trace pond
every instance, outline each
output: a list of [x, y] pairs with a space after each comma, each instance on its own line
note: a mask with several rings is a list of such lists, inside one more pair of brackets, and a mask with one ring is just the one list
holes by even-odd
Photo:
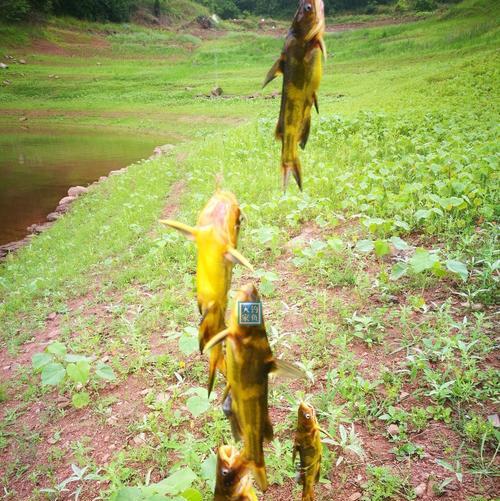
[[98, 131], [76, 130], [70, 132], [57, 130], [20, 131], [15, 133], [0, 130], [0, 245], [23, 238], [27, 233], [26, 228], [32, 224], [43, 222], [47, 214], [53, 211], [70, 186], [81, 185], [85, 186], [113, 170], [121, 168], [151, 155], [155, 146], [168, 142], [165, 138], [161, 138], [144, 135], [128, 135], [102, 130]]

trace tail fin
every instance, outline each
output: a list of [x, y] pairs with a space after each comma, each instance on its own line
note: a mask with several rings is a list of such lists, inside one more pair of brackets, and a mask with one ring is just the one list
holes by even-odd
[[302, 191], [301, 167], [299, 158], [295, 157], [292, 161], [282, 161], [282, 166], [283, 190], [286, 191], [286, 190], [291, 173], [292, 174], [297, 183], [298, 187]]
[[[203, 352], [207, 343], [218, 333], [225, 328], [224, 318], [224, 314], [219, 305], [212, 303], [205, 309], [199, 328], [199, 343], [200, 351]], [[210, 349], [209, 356], [209, 366], [208, 395], [210, 396], [215, 380], [216, 370], [218, 369], [225, 375], [225, 365], [222, 344], [217, 344]]]
[[254, 463], [252, 463], [252, 471], [256, 482], [259, 487], [262, 491], [266, 491], [268, 487], [268, 483], [266, 471], [265, 466], [264, 464], [260, 466], [259, 466]]
[[219, 369], [225, 375], [225, 362], [221, 343], [211, 348], [209, 355], [209, 367], [208, 390], [208, 396], [210, 396], [215, 382], [216, 370]]

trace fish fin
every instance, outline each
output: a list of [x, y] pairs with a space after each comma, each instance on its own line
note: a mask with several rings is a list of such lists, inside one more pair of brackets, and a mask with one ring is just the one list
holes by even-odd
[[297, 452], [299, 452], [299, 446], [295, 444], [294, 443], [292, 454], [292, 464], [294, 465], [295, 463]]
[[283, 73], [283, 66], [284, 58], [282, 54], [275, 62], [267, 74], [264, 82], [262, 88], [263, 88], [270, 82], [279, 75]]
[[315, 479], [315, 483], [318, 483], [320, 479], [320, 469], [318, 466], [318, 468]]
[[221, 342], [229, 335], [230, 331], [229, 329], [224, 329], [224, 330], [220, 332], [211, 338], [205, 345], [203, 349], [203, 353], [205, 353], [216, 345]]
[[233, 247], [229, 247], [224, 255], [226, 259], [235, 264], [240, 264], [246, 267], [251, 271], [253, 272], [254, 270], [253, 266], [250, 263], [245, 257], [234, 248]]
[[265, 465], [259, 466], [258, 466], [254, 463], [252, 463], [252, 471], [257, 484], [262, 491], [266, 491], [268, 487], [268, 483]]
[[270, 422], [269, 418], [268, 418], [265, 424], [264, 429], [264, 439], [269, 442], [273, 440], [274, 434], [272, 423]]
[[[325, 430], [321, 428], [319, 428], [319, 431], [325, 435], [332, 441], [334, 440], [332, 436], [331, 437], [330, 433]], [[330, 442], [323, 442], [326, 443], [332, 443]]]
[[319, 108], [318, 101], [316, 93], [313, 93], [313, 100], [315, 108], [317, 113], [319, 114]]
[[307, 143], [310, 131], [311, 120], [310, 113], [308, 117], [305, 121], [302, 130], [300, 141], [300, 144], [299, 142], [301, 148], [304, 149]]
[[321, 36], [318, 40], [318, 43], [323, 55], [324, 60], [326, 63], [327, 57], [327, 52], [325, 43], [323, 38]]
[[[202, 314], [199, 325], [198, 333], [199, 347], [200, 352], [203, 353], [204, 347], [213, 335], [214, 331], [216, 333], [225, 328], [224, 319], [221, 315], [220, 308], [217, 310], [215, 301], [210, 301], [207, 306], [199, 305], [199, 308]], [[217, 312], [220, 315], [217, 317]]]
[[301, 192], [302, 189], [301, 166], [298, 157], [294, 157], [293, 161], [282, 161], [282, 167], [283, 189], [285, 193], [291, 173], [296, 181]]
[[275, 138], [278, 140], [282, 140], [283, 136], [283, 129], [281, 120], [278, 120], [275, 131]]
[[208, 391], [208, 397], [210, 397], [215, 382], [215, 378], [217, 369], [218, 369], [223, 373], [225, 373], [225, 366], [222, 345], [218, 344], [211, 348], [209, 355], [209, 368]]
[[197, 228], [189, 226], [179, 222], [172, 220], [166, 219], [168, 220], [160, 220], [159, 222], [177, 230], [184, 234], [188, 239], [193, 240], [196, 238]]
[[279, 375], [294, 379], [301, 378], [301, 379], [306, 378], [306, 375], [303, 370], [302, 370], [294, 364], [281, 360], [272, 359], [272, 360], [269, 372], [273, 372]]

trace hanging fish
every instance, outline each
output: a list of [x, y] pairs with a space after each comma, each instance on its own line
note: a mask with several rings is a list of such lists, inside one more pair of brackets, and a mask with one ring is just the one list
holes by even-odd
[[[238, 262], [253, 271], [251, 264], [236, 250], [240, 224], [241, 211], [235, 196], [230, 192], [217, 189], [216, 193], [210, 199], [199, 215], [196, 228], [171, 220], [163, 220], [159, 222], [178, 230], [188, 238], [195, 241], [197, 246], [197, 268], [196, 279], [198, 308], [202, 316], [198, 333], [200, 351], [203, 351], [206, 344], [213, 336], [225, 328], [225, 314], [227, 303], [227, 295], [231, 282], [233, 265]], [[224, 372], [224, 360], [222, 346], [216, 346], [210, 353], [208, 392], [212, 392], [217, 367]]]
[[300, 0], [299, 4], [290, 29], [287, 35], [283, 51], [268, 73], [264, 82], [263, 88], [278, 75], [283, 73], [283, 81], [280, 113], [275, 134], [277, 139], [282, 141], [281, 165], [284, 191], [286, 188], [291, 173], [302, 191], [302, 185], [301, 164], [298, 156], [298, 144], [304, 150], [309, 136], [311, 119], [311, 108], [313, 104], [318, 112], [317, 92], [322, 75], [322, 55], [326, 58], [326, 49], [323, 38], [325, 27], [323, 0]]
[[[227, 385], [225, 397], [230, 396], [231, 423], [242, 437], [244, 446], [243, 455], [249, 462], [258, 485], [264, 492], [268, 486], [264, 460], [263, 445], [264, 441], [270, 441], [273, 437], [273, 430], [268, 411], [268, 377], [270, 372], [279, 370], [295, 377], [302, 377], [303, 373], [292, 365], [274, 359], [268, 340], [262, 315], [260, 298], [255, 287], [249, 284], [237, 292], [231, 316], [229, 327], [212, 338], [204, 348], [209, 349], [226, 339], [226, 368]], [[244, 319], [246, 307], [258, 310], [254, 322], [251, 313], [248, 319]]]
[[316, 416], [314, 408], [310, 405], [303, 402], [299, 405], [298, 414], [298, 420], [293, 451], [293, 462], [295, 463], [297, 451], [299, 454], [300, 461], [299, 466], [299, 482], [303, 485], [302, 501], [314, 501], [314, 486], [319, 481], [322, 452], [322, 445], [320, 435], [320, 428]]
[[235, 447], [228, 445], [220, 446], [217, 453], [216, 481], [214, 497], [214, 501], [258, 501], [254, 490], [252, 486], [252, 481], [247, 461], [242, 456]]

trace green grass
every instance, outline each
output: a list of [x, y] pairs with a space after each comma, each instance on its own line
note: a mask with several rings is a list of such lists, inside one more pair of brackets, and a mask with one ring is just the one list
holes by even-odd
[[[2, 347], [12, 355], [23, 353], [23, 344], [45, 328], [48, 313], [58, 312], [59, 336], [71, 353], [108, 358], [121, 386], [137, 380], [147, 391], [136, 397], [141, 406], [128, 422], [114, 428], [133, 438], [144, 432], [144, 443], [129, 442], [103, 462], [95, 454], [96, 443], [85, 443], [85, 437], [72, 437], [71, 462], [99, 472], [109, 482], [105, 496], [125, 485], [144, 484], [148, 470], [157, 482], [177, 467], [193, 469], [197, 485], [207, 497], [212, 487], [206, 469], [216, 445], [229, 438], [229, 427], [215, 404], [195, 418], [192, 404], [205, 405], [193, 390], [205, 386], [206, 362], [197, 355], [179, 350], [179, 338], [186, 337], [197, 320], [194, 301], [194, 250], [191, 243], [157, 223], [172, 187], [181, 191], [174, 218], [191, 224], [214, 189], [214, 177], [222, 171], [225, 187], [235, 193], [245, 213], [239, 248], [258, 270], [255, 278], [235, 267], [235, 284], [259, 278], [268, 330], [275, 353], [299, 358], [310, 379], [293, 388], [278, 381], [271, 389], [271, 406], [280, 411], [276, 438], [267, 450], [272, 489], [268, 499], [280, 499], [280, 486], [292, 482], [290, 427], [294, 427], [295, 403], [306, 395], [318, 408], [322, 422], [339, 443], [325, 457], [320, 500], [345, 493], [329, 491], [331, 477], [341, 487], [360, 474], [364, 499], [413, 499], [412, 472], [422, 467], [422, 446], [437, 472], [436, 490], [445, 491], [449, 482], [461, 483], [460, 472], [486, 492], [494, 475], [498, 433], [487, 420], [498, 391], [498, 376], [488, 362], [495, 348], [493, 311], [498, 283], [497, 209], [498, 191], [498, 78], [495, 55], [499, 29], [493, 24], [492, 2], [466, 2], [439, 16], [404, 25], [366, 29], [327, 36], [329, 59], [320, 93], [320, 118], [315, 117], [310, 141], [301, 157], [304, 168], [305, 193], [291, 186], [287, 195], [281, 193], [279, 178], [279, 145], [272, 139], [279, 101], [243, 98], [257, 91], [264, 74], [279, 52], [281, 40], [255, 33], [230, 33], [202, 42], [183, 35], [125, 27], [105, 36], [102, 25], [94, 28], [112, 44], [98, 57], [35, 56], [27, 66], [14, 66], [13, 84], [1, 89], [1, 106], [8, 112], [42, 110], [69, 117], [91, 107], [93, 113], [77, 118], [80, 125], [101, 125], [143, 132], [176, 130], [186, 141], [170, 156], [140, 163], [106, 181], [76, 203], [69, 214], [2, 265], [0, 278]], [[39, 377], [27, 364], [2, 386], [1, 398], [12, 406], [0, 423], [0, 447], [36, 448], [40, 437], [26, 432], [13, 439], [12, 430], [34, 403], [72, 394], [67, 385], [52, 392], [40, 387]], [[62, 453], [55, 448], [49, 462], [36, 468], [23, 453], [8, 461], [4, 483], [15, 500], [14, 484], [29, 470], [31, 485], [58, 486], [52, 471], [60, 464]], [[117, 401], [132, 405], [123, 395], [114, 397], [105, 385], [89, 388], [91, 399], [85, 415], [105, 429], [110, 416], [122, 417]], [[360, 437], [382, 441], [404, 462], [390, 468], [365, 452]], [[233, 97], [216, 101], [197, 97], [218, 83]], [[59, 431], [58, 422], [75, 411], [69, 409], [45, 415], [52, 436]], [[309, 228], [313, 237], [287, 254], [283, 245]], [[448, 259], [462, 263], [468, 269], [464, 280], [446, 266]], [[409, 273], [393, 281], [395, 264], [407, 261]], [[421, 443], [421, 432], [431, 433], [437, 427], [444, 434]], [[290, 327], [290, 313], [304, 320], [304, 327]], [[39, 120], [50, 127], [57, 119], [49, 114]], [[420, 252], [420, 261], [411, 261], [416, 247], [435, 253]], [[23, 395], [23, 405], [13, 407], [13, 394]], [[397, 424], [399, 433], [389, 436], [386, 425]], [[11, 30], [10, 41], [25, 39]], [[174, 54], [168, 51], [173, 43], [182, 47]], [[411, 402], [401, 398], [403, 390], [412, 396]], [[55, 19], [47, 30], [61, 28]], [[79, 481], [84, 490], [93, 481]], [[436, 453], [435, 441], [445, 443]], [[8, 50], [23, 55], [24, 48]]]

